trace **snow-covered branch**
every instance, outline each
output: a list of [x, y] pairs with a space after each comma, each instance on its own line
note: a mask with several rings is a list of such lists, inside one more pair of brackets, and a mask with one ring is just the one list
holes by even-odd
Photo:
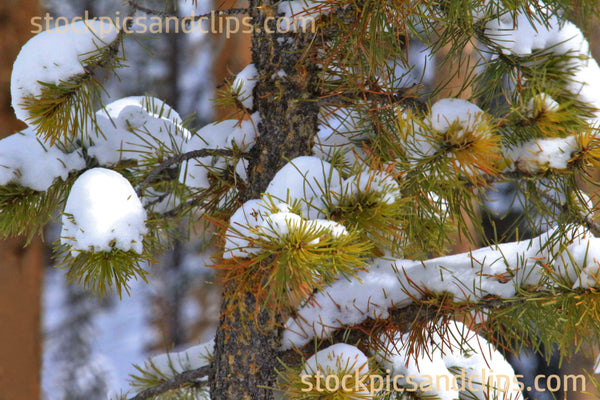
[[233, 150], [227, 149], [197, 149], [199, 150], [194, 150], [167, 158], [154, 168], [138, 186], [136, 189], [138, 196], [142, 196], [143, 189], [152, 183], [162, 171], [175, 164], [180, 164], [185, 161], [195, 158], [214, 156], [230, 157], [236, 154]]
[[[567, 282], [574, 287], [590, 288], [597, 284], [596, 275], [600, 267], [599, 239], [580, 229], [575, 229], [565, 234], [567, 242], [558, 243], [550, 232], [528, 240], [491, 246], [470, 252], [422, 261], [399, 259], [380, 259], [375, 261], [367, 271], [361, 272], [351, 280], [339, 280], [317, 294], [298, 310], [297, 316], [288, 320], [283, 337], [283, 348], [301, 347], [315, 337], [324, 338], [331, 336], [335, 330], [360, 324], [368, 318], [387, 319], [390, 315], [390, 310], [406, 307], [416, 299], [420, 299], [427, 293], [452, 295], [454, 302], [476, 303], [487, 297], [511, 298], [516, 295], [518, 289], [562, 282]], [[553, 265], [553, 274], [548, 276], [546, 265]]]

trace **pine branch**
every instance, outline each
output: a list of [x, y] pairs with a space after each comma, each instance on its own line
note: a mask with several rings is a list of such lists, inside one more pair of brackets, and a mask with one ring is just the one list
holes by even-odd
[[113, 70], [122, 67], [121, 61], [124, 59], [118, 56], [126, 30], [121, 30], [113, 41], [105, 46], [100, 46], [87, 58], [81, 61], [84, 72], [72, 76], [65, 80], [61, 80], [57, 83], [39, 82], [41, 87], [39, 95], [28, 95], [23, 98], [21, 105], [29, 114], [28, 125], [35, 125], [37, 134], [52, 144], [59, 139], [63, 139], [67, 144], [78, 133], [87, 131], [90, 124], [93, 128], [95, 124], [97, 104], [101, 103], [102, 85], [96, 77], [100, 72]]
[[188, 23], [202, 19], [218, 17], [232, 15], [240, 15], [249, 13], [249, 8], [235, 8], [219, 10], [214, 10], [209, 13], [198, 15], [191, 17], [182, 17], [172, 12], [164, 11], [160, 11], [148, 8], [140, 5], [137, 1], [131, 0], [127, 0], [127, 3], [132, 9], [143, 12], [150, 15], [158, 16], [163, 18], [170, 17], [174, 17], [181, 21]]
[[562, 203], [557, 200], [554, 196], [545, 191], [540, 191], [541, 196], [551, 204], [559, 209], [566, 215], [568, 219], [574, 223], [581, 224], [587, 227], [590, 231], [595, 237], [600, 237], [600, 224], [594, 221], [589, 214], [585, 214], [582, 210], [571, 210], [566, 203]]
[[212, 369], [210, 365], [207, 365], [193, 370], [185, 371], [172, 377], [172, 378], [158, 385], [146, 389], [136, 395], [128, 400], [143, 400], [150, 399], [165, 393], [171, 390], [177, 389], [189, 384], [194, 381], [197, 387], [208, 386], [209, 380], [197, 382], [199, 379], [208, 378], [211, 374]]
[[[146, 177], [137, 187], [136, 192], [138, 196], [142, 196], [143, 189], [152, 183], [161, 172], [172, 165], [181, 163], [190, 159], [211, 156], [231, 157], [239, 153], [233, 151], [228, 149], [199, 149], [169, 157], [152, 170]], [[243, 156], [246, 153], [242, 153]]]
[[[338, 343], [367, 343], [371, 341], [373, 332], [384, 326], [388, 329], [393, 329], [403, 333], [425, 326], [429, 323], [438, 321], [444, 312], [441, 307], [436, 305], [413, 302], [407, 305], [390, 310], [390, 316], [385, 319], [377, 319], [368, 318], [359, 325], [337, 329], [325, 343], [327, 345]], [[211, 366], [207, 365], [197, 369], [181, 372], [170, 379], [158, 385], [146, 389], [127, 400], [147, 400], [173, 390], [181, 388], [194, 382], [198, 386], [209, 386], [211, 377]], [[505, 299], [493, 298], [484, 299], [478, 302], [456, 306], [462, 314], [470, 311], [488, 309], [499, 310], [525, 303], [527, 299], [522, 295], [509, 300]], [[297, 349], [278, 351], [277, 356], [286, 366], [299, 366], [303, 360]], [[305, 346], [303, 354], [311, 354], [319, 349], [311, 342]], [[457, 309], [445, 309], [447, 317], [455, 314]], [[209, 378], [205, 381], [197, 382], [199, 378]]]
[[[567, 203], [562, 203], [545, 191], [540, 191], [541, 196], [553, 206], [561, 210], [563, 214], [567, 216], [572, 223], [584, 225], [595, 237], [600, 237], [600, 224], [593, 220], [592, 216], [580, 210], [569, 210]], [[547, 173], [545, 172], [533, 173], [520, 170], [507, 170], [497, 175], [487, 175], [485, 180], [486, 184], [490, 184], [515, 180], [528, 179], [534, 179], [536, 176], [541, 178]]]
[[318, 100], [321, 107], [334, 105], [339, 106], [350, 106], [354, 105], [358, 102], [369, 101], [380, 103], [391, 106], [392, 105], [405, 104], [416, 110], [421, 111], [426, 110], [426, 103], [422, 100], [415, 96], [415, 92], [414, 88], [408, 88], [395, 92], [385, 93], [387, 92], [363, 91], [346, 91], [330, 95], [324, 95]]

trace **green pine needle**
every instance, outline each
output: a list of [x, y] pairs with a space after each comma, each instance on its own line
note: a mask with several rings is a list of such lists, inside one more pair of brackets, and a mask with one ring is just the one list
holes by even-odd
[[31, 96], [24, 99], [22, 105], [29, 113], [28, 123], [35, 126], [36, 132], [44, 140], [51, 144], [57, 141], [69, 143], [95, 126], [95, 116], [96, 108], [100, 101], [101, 87], [100, 83], [89, 74], [81, 74], [68, 81], [61, 81], [58, 85], [41, 82], [43, 92], [38, 96]]
[[115, 248], [109, 251], [101, 251], [95, 252], [81, 251], [74, 256], [66, 245], [59, 245], [55, 250], [56, 258], [62, 261], [56, 266], [67, 270], [67, 278], [69, 282], [76, 281], [85, 288], [100, 295], [105, 295], [114, 288], [121, 298], [124, 290], [129, 296], [129, 280], [140, 278], [146, 282], [146, 278], [149, 273], [144, 267], [145, 261], [149, 258], [147, 254], [139, 254], [133, 251], [125, 251]]
[[24, 236], [28, 242], [37, 234], [42, 232], [43, 228], [52, 217], [53, 212], [56, 210], [64, 199], [66, 194], [66, 189], [69, 185], [61, 180], [57, 180], [47, 191], [43, 192], [36, 191], [30, 188], [14, 183], [10, 183], [0, 187], [0, 231], [0, 236], [7, 238], [13, 236]]

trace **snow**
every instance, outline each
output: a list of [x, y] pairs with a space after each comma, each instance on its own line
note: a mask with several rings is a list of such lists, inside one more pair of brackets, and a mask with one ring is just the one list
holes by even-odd
[[287, 321], [282, 343], [284, 349], [303, 346], [314, 337], [326, 338], [336, 329], [361, 323], [368, 317], [376, 319], [389, 317], [389, 308], [406, 306], [427, 291], [452, 295], [455, 302], [474, 302], [489, 295], [507, 299], [514, 296], [518, 287], [526, 287], [539, 284], [545, 276], [543, 264], [551, 265], [556, 260], [568, 260], [566, 251], [576, 256], [574, 263], [583, 267], [588, 271], [578, 281], [571, 265], [558, 265], [555, 271], [557, 279], [569, 280], [573, 287], [599, 286], [592, 278], [598, 274], [600, 257], [598, 250], [591, 251], [586, 249], [598, 248], [598, 240], [581, 227], [567, 232], [563, 239], [570, 242], [565, 251], [559, 243], [550, 249], [547, 244], [553, 231], [547, 232], [533, 239], [490, 246], [466, 253], [420, 261], [401, 259], [378, 259], [371, 264], [368, 270], [359, 272], [355, 278], [336, 281], [324, 290], [315, 294], [310, 302], [299, 309], [296, 317]]
[[461, 140], [466, 139], [470, 142], [476, 140], [493, 142], [491, 128], [487, 123], [487, 114], [476, 105], [465, 100], [453, 98], [444, 98], [433, 104], [430, 112], [423, 121], [417, 122], [413, 119], [418, 117], [404, 113], [400, 118], [405, 119], [401, 124], [404, 148], [409, 161], [414, 165], [418, 165], [429, 158], [437, 154], [443, 154], [451, 159], [447, 163], [452, 166], [449, 171], [441, 171], [437, 168], [432, 169], [425, 166], [424, 174], [444, 174], [443, 179], [456, 179], [456, 173], [472, 176], [480, 175], [484, 171], [479, 167], [468, 160], [455, 154], [452, 149], [448, 149], [448, 140], [451, 144], [462, 145]]
[[393, 375], [403, 375], [404, 379], [398, 381], [409, 390], [417, 389], [426, 396], [436, 395], [441, 400], [454, 400], [459, 398], [460, 392], [464, 394], [470, 390], [475, 399], [482, 400], [497, 398], [512, 400], [522, 399], [512, 367], [492, 345], [459, 322], [451, 321], [441, 326], [433, 335], [427, 351], [416, 356], [408, 353], [409, 333], [396, 337], [394, 341], [388, 340], [387, 350], [384, 355], [377, 355], [383, 367], [389, 369]]
[[528, 115], [533, 118], [538, 116], [544, 112], [556, 112], [559, 108], [559, 104], [550, 96], [545, 93], [540, 93], [529, 100], [527, 107]]
[[[266, 217], [258, 229], [262, 236], [273, 237], [285, 237], [294, 231], [319, 232], [327, 233], [336, 238], [347, 234], [348, 232], [344, 226], [336, 222], [322, 219], [310, 220], [305, 220], [299, 215], [289, 212], [277, 212]], [[318, 243], [318, 238], [306, 244], [314, 244]]]
[[[276, 212], [268, 203], [268, 195], [266, 199], [260, 200], [253, 199], [246, 202], [230, 218], [229, 227], [226, 233], [226, 240], [223, 257], [226, 259], [247, 257], [258, 253], [262, 250], [254, 244], [256, 240], [263, 239], [271, 241], [286, 237], [295, 231], [312, 232], [337, 238], [348, 233], [345, 227], [340, 223], [323, 219], [306, 219], [301, 216], [290, 211], [289, 205], [285, 203], [274, 204]], [[307, 244], [317, 244], [320, 238], [316, 238]]]
[[93, 21], [79, 21], [66, 26], [39, 33], [28, 41], [22, 48], [14, 63], [11, 79], [11, 86], [12, 106], [18, 119], [27, 123], [30, 116], [22, 105], [26, 97], [39, 97], [43, 87], [40, 82], [58, 84], [62, 81], [67, 81], [77, 75], [85, 73], [86, 61], [97, 54], [97, 49], [105, 46], [117, 37], [117, 30], [111, 23], [95, 20]]
[[589, 45], [578, 28], [568, 21], [560, 22], [557, 16], [546, 16], [538, 18], [547, 18], [547, 24], [536, 20], [536, 16], [528, 18], [524, 13], [517, 13], [516, 17], [508, 12], [488, 22], [485, 28], [485, 36], [493, 41], [495, 45], [499, 46], [503, 54], [509, 55], [526, 56], [537, 50], [544, 50], [548, 49], [555, 54], [565, 54], [569, 52], [584, 54], [589, 53]]
[[344, 162], [348, 165], [354, 164], [358, 158], [365, 157], [364, 150], [362, 147], [354, 145], [352, 141], [359, 141], [367, 136], [362, 132], [358, 132], [360, 125], [360, 117], [358, 113], [344, 108], [342, 108], [326, 116], [322, 117], [322, 122], [319, 123], [317, 133], [314, 138], [315, 142], [313, 149], [314, 155], [322, 159], [327, 160], [331, 159], [334, 153], [341, 152], [344, 158]]
[[[498, 18], [490, 21], [486, 24], [485, 35], [498, 47], [500, 52], [506, 55], [527, 56], [538, 50], [544, 50], [556, 55], [567, 55], [573, 58], [564, 64], [565, 69], [574, 69], [574, 76], [567, 86], [567, 90], [576, 95], [581, 100], [600, 110], [600, 82], [597, 78], [600, 73], [600, 68], [590, 53], [589, 44], [578, 27], [568, 21], [560, 21], [556, 15], [542, 17], [534, 15], [529, 18], [523, 13], [517, 13], [515, 18], [509, 13], [505, 13]], [[541, 20], [547, 18], [547, 23]]]
[[243, 258], [257, 253], [260, 249], [254, 248], [250, 245], [250, 240], [258, 238], [255, 227], [263, 223], [265, 217], [269, 212], [268, 207], [261, 200], [253, 199], [246, 202], [234, 212], [229, 221], [229, 227], [225, 235], [226, 239], [223, 258], [227, 259], [236, 258]]
[[[571, 81], [568, 83], [567, 88], [573, 94], [577, 95], [578, 99], [589, 104], [597, 109], [600, 109], [600, 81], [597, 76], [600, 76], [600, 67], [595, 59], [591, 58], [591, 54], [588, 54], [583, 57], [590, 57], [582, 61], [578, 60], [576, 71]], [[596, 111], [596, 117], [600, 117], [600, 111]]]
[[[182, 152], [184, 153], [195, 150], [208, 149], [223, 149], [236, 147], [244, 151], [248, 150], [253, 146], [256, 139], [256, 127], [260, 119], [258, 113], [251, 115], [251, 119], [242, 121], [234, 120], [225, 120], [218, 123], [206, 125], [190, 138], [182, 147]], [[213, 168], [223, 168], [227, 165], [225, 160], [221, 159], [215, 159], [211, 156], [206, 156], [193, 159], [182, 164], [179, 181], [189, 187], [199, 189], [205, 189], [210, 187], [210, 183], [208, 177], [209, 171], [208, 167]], [[236, 166], [236, 170], [242, 179], [246, 179], [245, 165], [242, 160]]]
[[149, 155], [148, 153], [154, 154], [158, 148], [178, 150], [191, 137], [191, 133], [182, 126], [182, 119], [170, 106], [157, 98], [140, 96], [134, 96], [120, 99], [109, 104], [96, 113], [99, 132], [96, 136], [88, 134], [91, 143], [88, 148], [88, 154], [96, 158], [101, 165], [113, 165], [124, 159], [141, 160]]
[[477, 106], [463, 99], [451, 98], [446, 98], [438, 101], [432, 105], [430, 117], [431, 127], [435, 130], [441, 133], [448, 131], [451, 125], [458, 123], [462, 128], [455, 132], [460, 139], [465, 131], [475, 131], [478, 125], [485, 113]]
[[360, 193], [376, 192], [381, 194], [381, 203], [386, 204], [392, 204], [402, 198], [398, 184], [391, 175], [384, 172], [374, 171], [366, 171], [356, 175], [354, 175], [343, 181], [341, 189], [344, 197], [351, 196], [349, 197], [355, 196]]
[[278, 13], [283, 14], [283, 18], [278, 18], [280, 32], [300, 30], [310, 31], [313, 21], [319, 17], [323, 10], [322, 4], [317, 3], [311, 0], [291, 0], [280, 2], [278, 6]]
[[70, 246], [72, 254], [76, 255], [78, 251], [110, 251], [115, 248], [125, 251], [133, 251], [137, 253], [142, 253], [143, 247], [142, 241], [147, 231], [145, 224], [146, 213], [130, 182], [117, 172], [102, 168], [94, 168], [83, 173], [74, 183], [69, 194], [63, 214], [62, 221], [61, 243]]
[[253, 109], [253, 89], [255, 85], [258, 78], [258, 73], [253, 63], [251, 63], [245, 67], [242, 71], [238, 73], [233, 83], [232, 87], [235, 93], [238, 93], [238, 100], [242, 103], [245, 108], [249, 109]]
[[300, 229], [302, 224], [302, 219], [299, 215], [286, 211], [281, 211], [268, 215], [259, 227], [259, 231], [264, 234], [279, 237], [289, 235], [291, 231]]
[[553, 266], [560, 279], [565, 280], [575, 288], [582, 288], [586, 289], [600, 287], [600, 238], [596, 238], [588, 232], [581, 232], [554, 260]]
[[[344, 382], [343, 377], [348, 376], [360, 380], [369, 373], [369, 361], [366, 355], [357, 348], [345, 343], [337, 343], [317, 352], [308, 359], [304, 364], [300, 373], [300, 378], [304, 384], [310, 383], [316, 386], [316, 392], [334, 393], [341, 390], [343, 391], [343, 387], [338, 387], [336, 391], [327, 390], [327, 377], [332, 376], [338, 376], [338, 382]], [[352, 394], [358, 399], [371, 399], [373, 394], [369, 392], [368, 385], [362, 384], [362, 390], [357, 382], [350, 385], [351, 389], [357, 388], [359, 390], [352, 390]], [[306, 387], [301, 390], [310, 392]]]
[[[343, 343], [338, 343], [319, 351], [312, 356], [304, 363], [300, 376], [303, 382], [317, 381], [316, 375], [320, 377], [321, 382], [318, 386], [324, 390], [326, 390], [322, 380], [334, 375], [341, 381], [343, 376], [357, 376], [361, 377], [365, 375], [369, 372], [368, 359], [364, 353], [354, 346]], [[360, 399], [372, 398], [367, 390], [363, 389], [352, 393]]]
[[13, 182], [37, 191], [46, 191], [56, 179], [66, 180], [70, 172], [85, 168], [85, 162], [80, 152], [66, 153], [55, 146], [44, 144], [30, 127], [0, 140], [0, 186]]
[[435, 62], [429, 48], [422, 43], [416, 40], [411, 40], [407, 50], [407, 58], [406, 62], [398, 60], [394, 63], [395, 68], [394, 75], [396, 79], [401, 78], [397, 83], [396, 81], [394, 87], [400, 90], [417, 85], [433, 85], [435, 77]]
[[290, 204], [297, 200], [305, 202], [302, 206], [302, 214], [310, 219], [313, 219], [322, 216], [322, 211], [325, 207], [325, 203], [321, 197], [329, 190], [335, 190], [340, 184], [341, 179], [338, 171], [327, 162], [312, 156], [301, 156], [292, 160], [281, 169], [277, 173], [269, 184], [265, 192], [273, 198]]
[[368, 371], [368, 359], [363, 352], [354, 346], [343, 343], [338, 343], [319, 351], [309, 358], [304, 364], [301, 375], [312, 375], [319, 371], [326, 375], [335, 374], [340, 371], [352, 374], [357, 369], [363, 373]]
[[539, 172], [551, 168], [562, 170], [567, 169], [568, 163], [578, 149], [577, 141], [575, 136], [572, 135], [565, 138], [534, 139], [509, 149], [505, 150], [504, 154], [518, 169], [532, 173]]
[[210, 340], [209, 342], [194, 346], [180, 352], [164, 353], [151, 358], [144, 364], [144, 369], [148, 371], [156, 370], [166, 377], [171, 377], [179, 373], [186, 371], [200, 368], [209, 364], [214, 348], [214, 340]]

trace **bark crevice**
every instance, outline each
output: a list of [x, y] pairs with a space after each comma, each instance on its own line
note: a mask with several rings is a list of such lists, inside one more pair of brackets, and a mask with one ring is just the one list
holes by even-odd
[[[275, 16], [276, 5], [251, 2], [250, 8], [255, 28], [252, 39], [252, 60], [259, 74], [253, 93], [254, 107], [259, 113], [261, 120], [258, 124], [258, 138], [249, 156], [247, 191], [241, 195], [241, 201], [260, 197], [278, 170], [295, 157], [311, 154], [314, 137], [317, 131], [319, 106], [317, 96], [317, 68], [309, 56], [312, 35], [297, 33], [287, 34], [266, 32], [263, 28], [266, 17]], [[247, 282], [227, 281], [223, 296], [220, 321], [215, 340], [215, 349], [211, 380], [211, 399], [216, 400], [272, 400], [277, 376], [276, 372], [282, 314], [276, 307], [266, 306], [269, 300], [249, 291]], [[264, 282], [266, 277], [256, 276], [257, 282]], [[272, 31], [277, 31], [273, 20], [270, 26]]]

